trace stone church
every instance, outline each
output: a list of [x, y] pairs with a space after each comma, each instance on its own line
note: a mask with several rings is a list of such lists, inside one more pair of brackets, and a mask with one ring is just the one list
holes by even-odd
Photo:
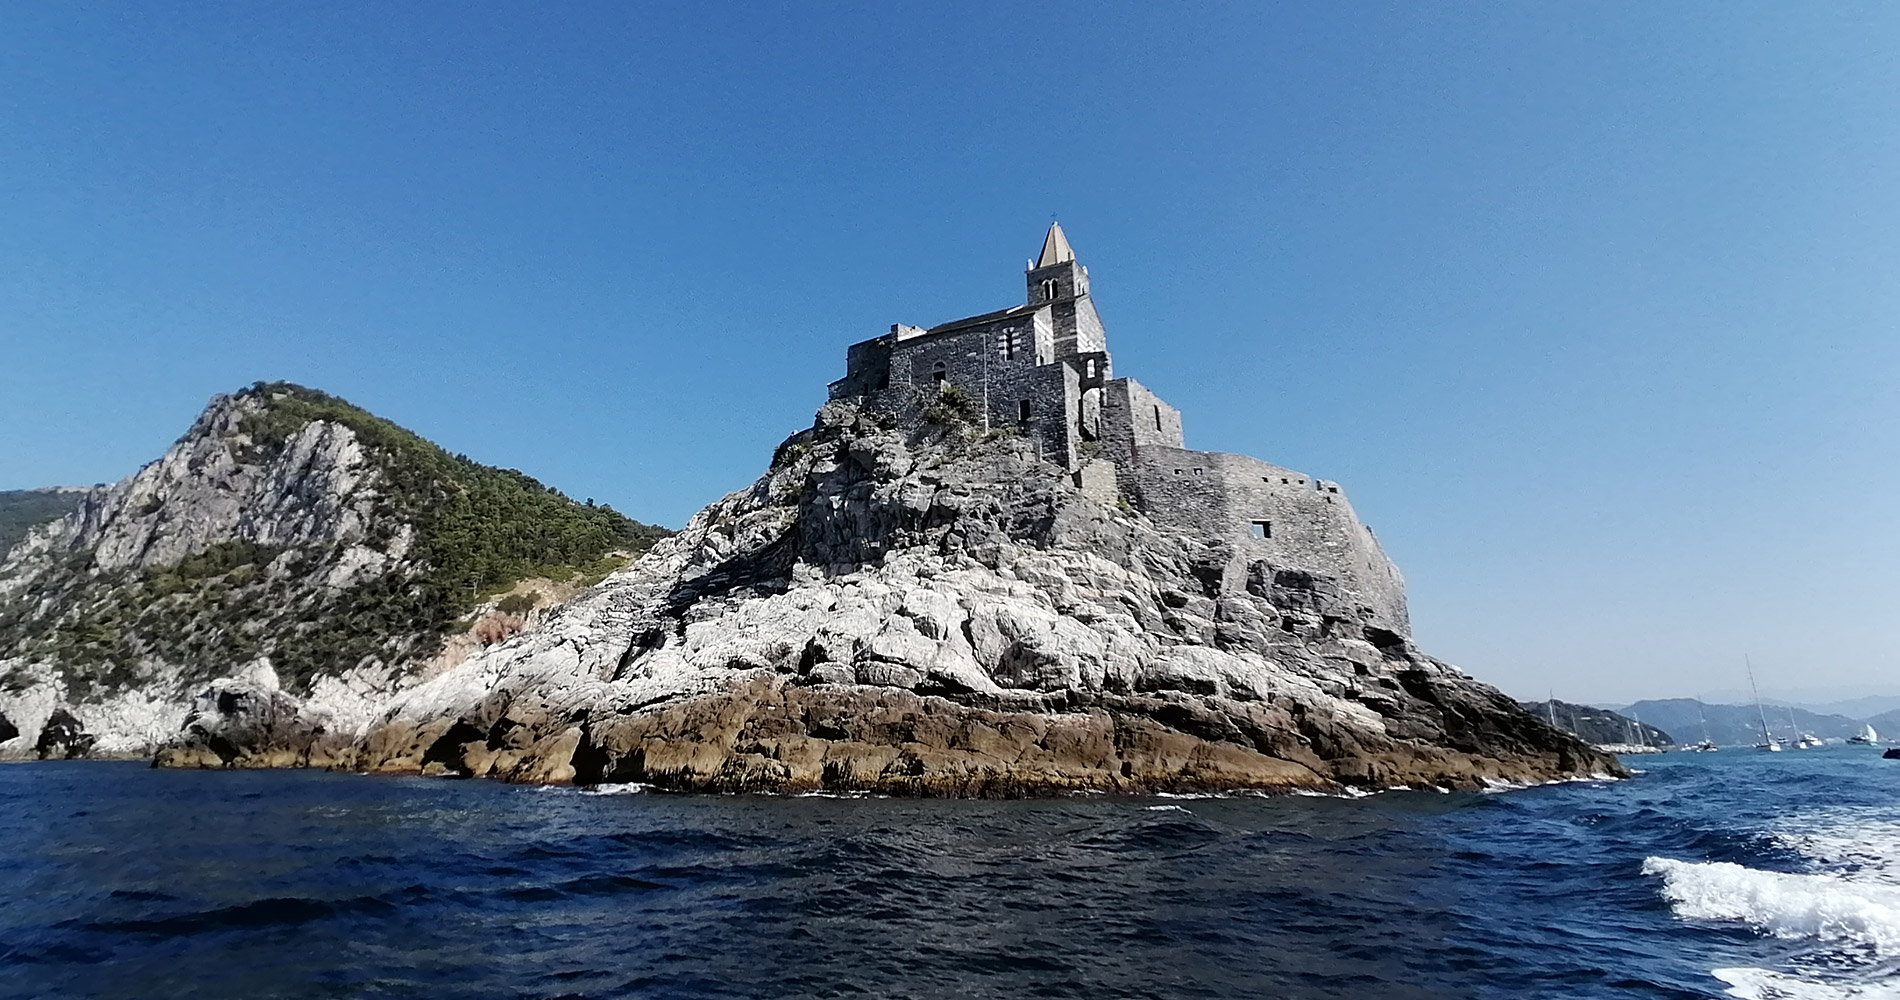
[[1232, 555], [1223, 570], [1222, 589], [1262, 585], [1250, 573], [1308, 574], [1318, 586], [1337, 587], [1356, 600], [1369, 620], [1403, 637], [1409, 630], [1402, 578], [1369, 529], [1359, 520], [1338, 484], [1245, 456], [1186, 449], [1180, 412], [1133, 378], [1115, 378], [1103, 326], [1091, 294], [1088, 270], [1080, 264], [1058, 223], [1047, 232], [1040, 255], [1025, 269], [1026, 301], [1019, 305], [926, 328], [897, 324], [887, 333], [848, 348], [846, 376], [830, 385], [831, 399], [855, 399], [913, 428], [948, 394], [960, 395], [986, 429], [1013, 428], [1037, 443], [1045, 460], [1070, 472], [1082, 490], [1107, 503], [1127, 502], [1159, 524], [1226, 542]]

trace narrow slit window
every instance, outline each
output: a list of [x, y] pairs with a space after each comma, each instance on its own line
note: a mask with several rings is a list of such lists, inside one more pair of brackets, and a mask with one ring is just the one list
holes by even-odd
[[1158, 432], [1162, 430], [1161, 408], [1157, 405], [1153, 407], [1154, 413], [1154, 420], [1155, 430]]
[[1253, 520], [1251, 523], [1251, 534], [1253, 538], [1260, 539], [1272, 538], [1272, 528], [1270, 520]]

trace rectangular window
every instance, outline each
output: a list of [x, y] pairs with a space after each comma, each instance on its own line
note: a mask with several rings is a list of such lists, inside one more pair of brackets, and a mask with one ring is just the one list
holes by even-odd
[[1021, 400], [1019, 403], [1019, 413], [1018, 418], [1020, 422], [1029, 422], [1032, 417], [1032, 404], [1030, 400]]
[[1267, 520], [1255, 520], [1251, 522], [1251, 533], [1253, 538], [1260, 539], [1272, 538], [1271, 526], [1271, 522]]
[[1202, 476], [1204, 471], [1203, 468], [1197, 467], [1193, 469], [1193, 475], [1198, 476]]

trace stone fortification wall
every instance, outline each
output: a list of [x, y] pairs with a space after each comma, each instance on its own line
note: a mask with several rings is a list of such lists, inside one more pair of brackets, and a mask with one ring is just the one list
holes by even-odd
[[1244, 456], [1151, 445], [1139, 448], [1137, 461], [1126, 465], [1122, 484], [1149, 516], [1160, 522], [1231, 542], [1238, 556], [1226, 570], [1225, 586], [1244, 587], [1250, 566], [1263, 561], [1275, 571], [1299, 571], [1332, 578], [1349, 589], [1373, 622], [1400, 635], [1410, 635], [1402, 578], [1371, 532], [1360, 522], [1339, 485]]
[[1102, 388], [1098, 435], [1105, 455], [1124, 464], [1133, 463], [1144, 449], [1151, 446], [1180, 448], [1184, 446], [1181, 412], [1132, 379], [1124, 378], [1106, 382]]

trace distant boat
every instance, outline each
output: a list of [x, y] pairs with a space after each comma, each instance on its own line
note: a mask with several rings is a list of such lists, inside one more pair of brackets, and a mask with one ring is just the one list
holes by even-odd
[[1807, 749], [1823, 745], [1823, 741], [1818, 737], [1808, 733], [1801, 732], [1796, 723], [1793, 707], [1788, 707], [1787, 709], [1792, 737], [1788, 744], [1798, 749]]
[[1711, 740], [1704, 712], [1699, 698], [1697, 704], [1698, 715], [1703, 737], [1700, 741], [1687, 748], [1692, 752], [1713, 752], [1719, 750], [1719, 746]]
[[1752, 670], [1752, 664], [1745, 655], [1745, 665], [1758, 711], [1758, 717], [1761, 724], [1762, 742], [1755, 744], [1755, 749], [1767, 752], [1778, 752], [1782, 751], [1782, 746], [1770, 733]]
[[1878, 735], [1872, 725], [1864, 725], [1861, 731], [1847, 740], [1849, 744], [1872, 745], [1878, 740]]

